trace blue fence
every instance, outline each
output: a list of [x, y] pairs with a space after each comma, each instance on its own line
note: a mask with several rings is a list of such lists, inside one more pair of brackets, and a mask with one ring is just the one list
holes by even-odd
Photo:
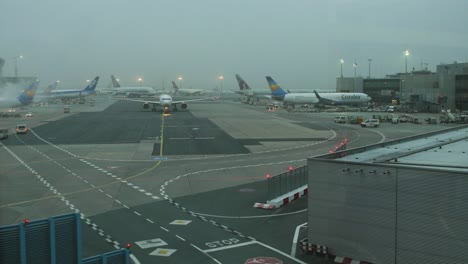
[[0, 226], [0, 264], [16, 264], [45, 263], [56, 264], [67, 263], [88, 264], [92, 263], [103, 264], [129, 264], [129, 250], [123, 249], [84, 259], [82, 257], [81, 227], [79, 214], [67, 214], [39, 220], [30, 221], [26, 220], [21, 224], [5, 226]]
[[40, 220], [31, 221], [25, 220], [25, 222], [20, 224], [0, 227], [0, 263], [5, 264], [48, 263], [54, 264], [57, 263], [79, 263], [81, 256], [81, 232], [80, 219], [78, 214], [68, 214]]

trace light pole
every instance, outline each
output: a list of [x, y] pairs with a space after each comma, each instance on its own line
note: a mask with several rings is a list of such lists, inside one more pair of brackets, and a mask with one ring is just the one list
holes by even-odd
[[356, 80], [356, 73], [357, 63], [355, 62], [353, 63], [354, 73], [354, 77]]
[[182, 88], [181, 83], [181, 81], [184, 79], [182, 77], [178, 77], [179, 83], [179, 89], [181, 89]]
[[356, 74], [357, 64], [355, 61], [353, 64], [354, 71], [354, 75], [353, 88], [354, 92], [356, 92]]
[[14, 57], [15, 62], [15, 66], [14, 73], [15, 77], [18, 77], [18, 60], [23, 58], [23, 56], [21, 55]]
[[223, 89], [223, 82], [224, 76], [219, 76], [218, 78], [220, 81], [220, 95], [222, 93]]
[[371, 76], [371, 65], [372, 59], [370, 58], [368, 59], [369, 67], [369, 72], [368, 77], [370, 80]]
[[408, 73], [407, 70], [407, 59], [410, 54], [410, 53], [407, 49], [404, 53], [405, 57], [405, 73], [407, 74]]
[[343, 68], [344, 60], [342, 59], [340, 59], [341, 73], [341, 78], [343, 78]]
[[141, 86], [141, 84], [143, 80], [142, 78], [138, 78], [139, 86], [140, 88]]

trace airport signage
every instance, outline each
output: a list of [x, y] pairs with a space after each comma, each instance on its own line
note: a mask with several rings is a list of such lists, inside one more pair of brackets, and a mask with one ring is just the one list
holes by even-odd
[[153, 160], [168, 160], [168, 157], [162, 157], [156, 156], [158, 157], [153, 157]]

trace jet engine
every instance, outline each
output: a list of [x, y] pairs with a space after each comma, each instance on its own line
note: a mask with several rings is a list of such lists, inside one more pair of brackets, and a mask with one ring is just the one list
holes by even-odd
[[143, 106], [144, 109], [148, 109], [150, 105], [148, 104], [150, 103], [144, 103]]
[[181, 106], [182, 109], [186, 109], [187, 108], [187, 104], [186, 103], [182, 103]]

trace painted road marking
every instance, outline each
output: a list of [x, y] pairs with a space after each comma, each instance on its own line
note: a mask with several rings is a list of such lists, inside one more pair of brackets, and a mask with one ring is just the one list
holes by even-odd
[[168, 245], [166, 242], [159, 238], [155, 238], [155, 239], [144, 240], [135, 242], [141, 249], [145, 249], [153, 247], [158, 247]]
[[193, 221], [189, 220], [175, 220], [170, 223], [172, 225], [187, 225], [191, 223]]
[[158, 248], [149, 254], [149, 255], [158, 256], [163, 256], [168, 257], [170, 256], [177, 251], [176, 249], [172, 249]]
[[246, 242], [232, 245], [215, 248], [213, 248], [206, 250], [203, 251], [206, 253], [218, 251], [220, 251], [222, 250], [234, 248], [248, 245], [257, 243], [255, 242], [257, 241], [248, 241], [250, 242]]

